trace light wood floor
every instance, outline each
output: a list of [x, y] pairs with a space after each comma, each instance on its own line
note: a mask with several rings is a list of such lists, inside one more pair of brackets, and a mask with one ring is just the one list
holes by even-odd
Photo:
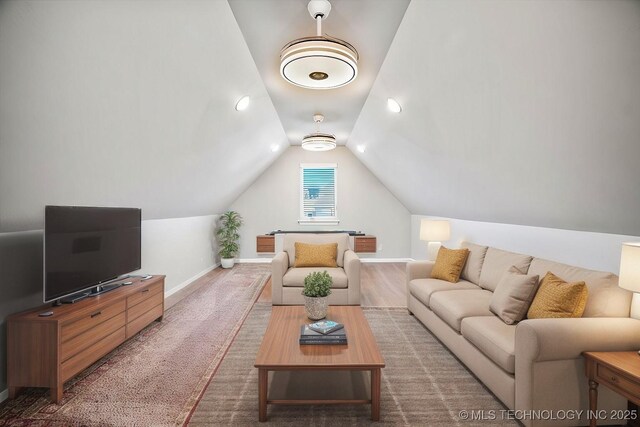
[[[406, 307], [405, 274], [405, 263], [361, 263], [361, 306]], [[271, 302], [271, 280], [270, 278], [258, 300], [259, 302]]]

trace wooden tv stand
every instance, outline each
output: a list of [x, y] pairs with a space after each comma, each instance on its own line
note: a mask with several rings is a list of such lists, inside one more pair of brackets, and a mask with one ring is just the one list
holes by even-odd
[[[7, 338], [8, 380], [9, 398], [14, 398], [23, 387], [45, 387], [50, 389], [52, 402], [59, 403], [62, 398], [64, 383], [111, 351], [155, 320], [161, 320], [164, 312], [164, 276], [154, 276], [148, 280], [132, 279], [133, 283], [98, 296], [86, 298], [76, 303], [52, 307], [47, 305], [9, 316], [7, 320]], [[53, 316], [39, 318], [38, 313], [53, 311]]]

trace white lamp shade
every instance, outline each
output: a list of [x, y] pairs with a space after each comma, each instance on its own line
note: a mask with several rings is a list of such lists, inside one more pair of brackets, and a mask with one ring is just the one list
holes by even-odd
[[622, 247], [619, 280], [619, 286], [625, 289], [635, 292], [640, 292], [640, 243], [623, 243]]
[[437, 242], [442, 242], [450, 240], [450, 225], [448, 220], [441, 220], [421, 219], [420, 235], [420, 239], [424, 241]]

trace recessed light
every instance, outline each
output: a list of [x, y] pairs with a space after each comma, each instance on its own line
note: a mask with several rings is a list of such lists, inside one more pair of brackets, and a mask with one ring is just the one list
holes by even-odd
[[280, 146], [276, 144], [272, 144], [271, 147], [270, 146], [272, 152], [277, 152], [279, 150]]
[[396, 113], [400, 113], [402, 110], [402, 109], [399, 103], [395, 100], [391, 98], [388, 98], [387, 103], [388, 109], [392, 112]]
[[238, 111], [243, 111], [247, 109], [250, 103], [250, 98], [249, 96], [245, 96], [241, 98], [240, 98], [236, 104], [235, 109]]
[[367, 150], [366, 149], [365, 145], [358, 145], [357, 147], [357, 151], [361, 153], [363, 153]]

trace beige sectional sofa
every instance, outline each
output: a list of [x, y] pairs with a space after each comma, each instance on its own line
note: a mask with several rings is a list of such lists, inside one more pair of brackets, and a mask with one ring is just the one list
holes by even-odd
[[[542, 259], [465, 242], [461, 246], [468, 248], [470, 252], [459, 282], [451, 283], [429, 277], [434, 263], [426, 260], [407, 263], [407, 305], [409, 312], [413, 314], [442, 342], [510, 409], [519, 411], [552, 410], [584, 410], [581, 421], [565, 419], [546, 420], [534, 419], [521, 420], [526, 426], [549, 425], [587, 425], [588, 385], [584, 371], [584, 361], [581, 355], [583, 351], [612, 351], [635, 350], [640, 348], [640, 320], [630, 318], [631, 293], [617, 286], [617, 276], [611, 273], [593, 271]], [[549, 271], [567, 281], [585, 281], [589, 294], [583, 317], [570, 319], [526, 319], [514, 325], [506, 324], [489, 310], [492, 293], [503, 275], [512, 265], [529, 274], [543, 277]], [[599, 387], [598, 410], [627, 409], [626, 400], [604, 387]], [[608, 420], [610, 424], [616, 424], [616, 420]], [[598, 424], [608, 424], [603, 419]]]
[[[328, 298], [328, 304], [333, 305], [360, 305], [360, 260], [356, 253], [349, 247], [349, 235], [345, 233], [324, 233], [320, 234], [304, 233], [291, 233], [284, 235], [283, 244], [283, 251], [276, 254], [271, 263], [272, 271], [272, 305], [304, 305], [304, 298], [301, 293], [303, 288], [304, 278], [313, 271], [327, 271], [331, 276], [333, 281], [331, 293]], [[295, 242], [315, 244], [337, 243], [337, 268], [319, 267], [311, 267], [295, 268]]]

